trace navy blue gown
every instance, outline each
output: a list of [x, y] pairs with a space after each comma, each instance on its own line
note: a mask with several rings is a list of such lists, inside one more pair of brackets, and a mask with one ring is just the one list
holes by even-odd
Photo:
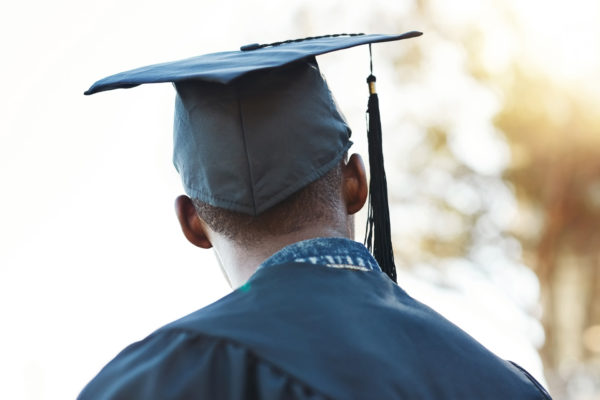
[[343, 239], [315, 239], [316, 247], [324, 240], [333, 250], [324, 255], [306, 256], [315, 246], [306, 245], [298, 252], [274, 256], [255, 273], [245, 285], [213, 304], [161, 328], [143, 340], [127, 347], [88, 384], [80, 395], [81, 399], [544, 399], [551, 398], [540, 384], [523, 369], [496, 356], [464, 332], [431, 309], [411, 297], [377, 268], [376, 264], [362, 245]]

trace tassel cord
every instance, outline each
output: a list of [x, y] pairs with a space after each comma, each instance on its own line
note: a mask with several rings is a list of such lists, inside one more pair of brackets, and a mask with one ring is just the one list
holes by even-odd
[[371, 175], [367, 225], [365, 240], [368, 248], [373, 254], [383, 271], [396, 283], [397, 279], [392, 247], [386, 173], [385, 175], [382, 145], [382, 133], [379, 106], [379, 100], [375, 88], [376, 77], [371, 74], [367, 79], [370, 93], [367, 110], [368, 122], [368, 133], [369, 162]]

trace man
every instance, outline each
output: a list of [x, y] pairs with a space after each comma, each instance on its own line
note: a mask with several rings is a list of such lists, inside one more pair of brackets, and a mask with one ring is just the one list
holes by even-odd
[[365, 205], [369, 191], [362, 159], [356, 153], [348, 157], [350, 131], [318, 69], [314, 56], [348, 47], [419, 36], [415, 31], [402, 35], [338, 35], [265, 45], [244, 46], [240, 52], [219, 53], [130, 71], [98, 81], [87, 93], [148, 83], [173, 81], [177, 92], [174, 131], [174, 163], [182, 178], [186, 193], [176, 199], [176, 212], [186, 239], [200, 248], [213, 248], [234, 291], [212, 305], [159, 329], [145, 339], [126, 348], [89, 383], [79, 397], [90, 398], [322, 399], [549, 399], [545, 390], [522, 368], [496, 357], [472, 338], [426, 306], [413, 299], [396, 284], [391, 251], [378, 111], [372, 81], [369, 108], [369, 160], [371, 167], [370, 210], [378, 262], [364, 246], [354, 241], [353, 215]]

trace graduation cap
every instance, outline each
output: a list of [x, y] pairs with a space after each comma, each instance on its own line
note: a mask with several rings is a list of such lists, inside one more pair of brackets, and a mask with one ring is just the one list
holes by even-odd
[[[271, 43], [245, 45], [238, 51], [221, 52], [144, 67], [112, 75], [95, 83], [86, 91], [86, 95], [119, 88], [131, 88], [142, 84], [172, 82], [176, 90], [173, 162], [182, 179], [185, 191], [189, 196], [217, 207], [252, 215], [258, 215], [325, 174], [338, 163], [351, 145], [351, 132], [320, 72], [315, 57], [322, 54], [366, 44], [393, 41], [420, 36], [420, 32], [413, 31], [398, 35], [337, 34]], [[383, 270], [395, 282], [396, 277], [391, 240], [386, 178], [383, 163], [381, 128], [378, 103], [371, 61], [371, 73], [367, 80], [369, 86], [368, 117], [369, 160], [371, 175], [367, 229], [365, 241]]]

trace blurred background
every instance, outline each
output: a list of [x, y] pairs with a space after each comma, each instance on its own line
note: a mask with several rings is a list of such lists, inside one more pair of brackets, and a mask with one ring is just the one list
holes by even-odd
[[[374, 72], [378, 79], [394, 240], [400, 285], [462, 327], [500, 356], [522, 364], [559, 399], [600, 399], [600, 158], [600, 3], [595, 0], [548, 1], [488, 0], [449, 2], [440, 0], [370, 1], [170, 1], [24, 1], [0, 5], [2, 95], [0, 99], [0, 310], [3, 322], [0, 332], [0, 398], [71, 399], [119, 350], [163, 325], [220, 298], [230, 291], [211, 253], [191, 247], [180, 234], [172, 206], [182, 187], [171, 163], [171, 138], [174, 92], [168, 83], [83, 97], [82, 92], [103, 76], [140, 66], [216, 51], [234, 50], [245, 44], [340, 32], [395, 33], [420, 29], [422, 38], [373, 46]], [[354, 149], [366, 158], [365, 113], [367, 99], [368, 47], [322, 56], [318, 60], [353, 130]], [[358, 241], [362, 241], [363, 216], [358, 219]]]

